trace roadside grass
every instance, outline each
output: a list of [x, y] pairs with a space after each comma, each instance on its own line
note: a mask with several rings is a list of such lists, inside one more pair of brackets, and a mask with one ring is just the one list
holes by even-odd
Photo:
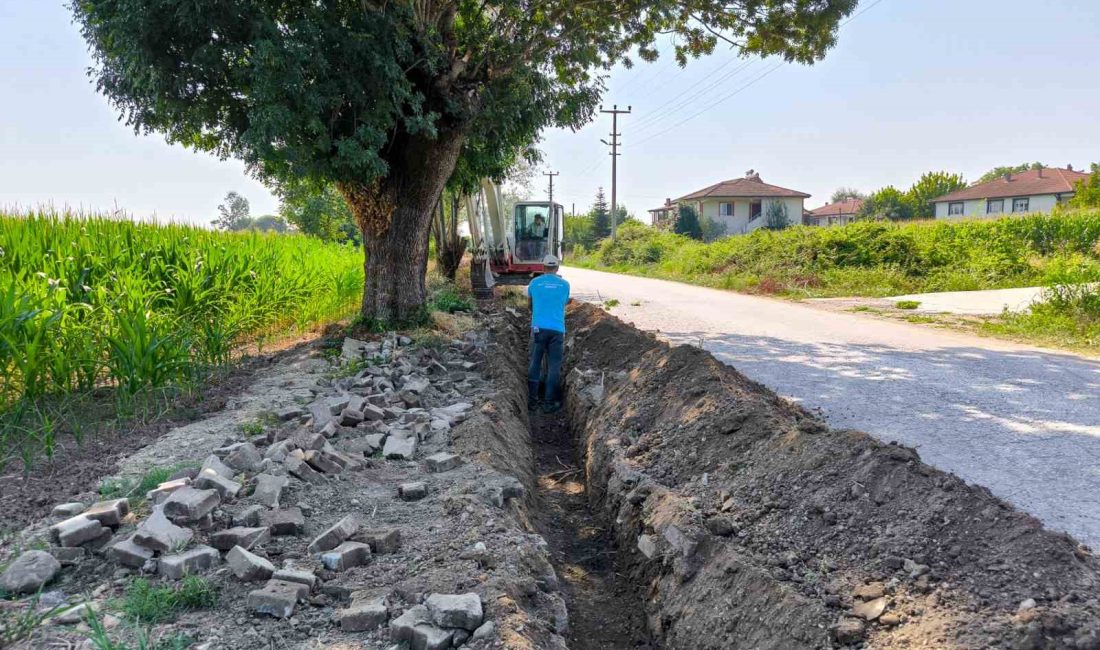
[[1045, 293], [1042, 301], [1032, 305], [1027, 311], [1016, 313], [1006, 312], [999, 318], [982, 323], [980, 329], [986, 333], [1062, 347], [1085, 349], [1094, 353], [1100, 349], [1100, 286], [1070, 285], [1055, 285]]
[[903, 310], [914, 310], [920, 307], [920, 301], [912, 300], [904, 300], [895, 302], [895, 308]]
[[85, 622], [89, 629], [88, 639], [95, 650], [185, 650], [193, 645], [194, 641], [188, 636], [182, 633], [178, 633], [158, 638], [153, 637], [152, 626], [145, 627], [135, 626], [131, 634], [134, 640], [132, 644], [113, 638], [97, 614], [89, 609]]
[[127, 478], [110, 477], [103, 480], [98, 489], [99, 494], [102, 499], [128, 498], [130, 502], [131, 509], [137, 510], [146, 501], [146, 494], [168, 480], [170, 476], [183, 469], [200, 466], [199, 464], [189, 462], [151, 469], [138, 478], [131, 477]]
[[185, 611], [210, 608], [218, 604], [219, 598], [219, 591], [207, 581], [199, 576], [191, 575], [185, 577], [178, 586], [162, 585], [153, 585], [147, 578], [135, 578], [127, 586], [120, 608], [130, 621], [140, 624], [156, 624], [173, 620], [178, 613]]

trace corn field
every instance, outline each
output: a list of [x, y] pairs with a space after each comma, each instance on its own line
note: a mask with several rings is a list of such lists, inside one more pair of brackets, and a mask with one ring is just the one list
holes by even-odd
[[12, 440], [6, 439], [42, 400], [107, 387], [131, 394], [192, 379], [211, 367], [228, 363], [241, 344], [346, 316], [354, 311], [362, 292], [362, 259], [360, 251], [301, 236], [214, 232], [188, 226], [145, 224], [103, 217], [45, 211], [0, 212], [0, 427], [0, 463]]

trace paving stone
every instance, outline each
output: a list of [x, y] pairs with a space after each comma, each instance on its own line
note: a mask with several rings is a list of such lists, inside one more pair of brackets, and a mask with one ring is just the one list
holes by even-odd
[[397, 552], [401, 545], [401, 533], [400, 529], [394, 528], [387, 528], [383, 529], [374, 529], [361, 531], [357, 533], [352, 537], [353, 541], [363, 542], [370, 546], [372, 553], [377, 554], [388, 554]]
[[68, 566], [76, 564], [87, 555], [84, 548], [78, 547], [58, 547], [54, 546], [46, 550], [57, 559], [62, 566]]
[[176, 524], [198, 522], [215, 509], [219, 505], [221, 500], [218, 491], [211, 489], [199, 489], [189, 486], [178, 490], [167, 498], [163, 504], [163, 510], [166, 517]]
[[429, 456], [425, 459], [429, 471], [437, 473], [445, 472], [459, 467], [465, 463], [459, 455], [443, 452], [439, 452]]
[[286, 569], [280, 569], [275, 571], [272, 578], [278, 580], [306, 585], [311, 591], [317, 583], [317, 578], [315, 574], [309, 571], [304, 570]]
[[314, 450], [304, 451], [304, 460], [315, 469], [326, 474], [337, 474], [343, 471], [343, 466], [333, 460], [332, 457], [322, 452]]
[[414, 628], [418, 625], [429, 625], [431, 622], [431, 616], [426, 606], [422, 605], [417, 605], [408, 609], [399, 616], [390, 622], [391, 638], [395, 641], [399, 642], [403, 641], [411, 643], [413, 638]]
[[416, 436], [402, 437], [391, 435], [386, 440], [383, 449], [383, 456], [388, 459], [399, 459], [410, 460], [414, 458], [417, 446], [417, 440]]
[[231, 468], [239, 472], [253, 471], [261, 462], [262, 457], [255, 445], [251, 443], [247, 442], [237, 446], [224, 460], [225, 464]]
[[112, 529], [106, 526], [102, 527], [98, 536], [83, 543], [81, 546], [89, 552], [94, 552], [98, 551], [104, 547], [114, 539], [114, 534]]
[[238, 579], [250, 581], [268, 580], [275, 572], [275, 567], [269, 560], [254, 554], [239, 546], [233, 546], [226, 556], [226, 561], [230, 569]]
[[200, 573], [216, 565], [220, 561], [220, 556], [217, 550], [209, 546], [200, 545], [182, 553], [161, 557], [158, 563], [158, 572], [164, 577], [169, 579], [178, 580], [186, 575]]
[[51, 513], [53, 517], [61, 517], [66, 518], [73, 517], [82, 513], [85, 509], [84, 504], [79, 502], [72, 502], [55, 505]]
[[234, 470], [224, 463], [215, 455], [209, 455], [204, 461], [199, 470], [199, 475], [204, 470], [210, 469], [226, 479], [232, 479], [234, 475]]
[[178, 479], [164, 482], [158, 485], [158, 487], [151, 490], [146, 493], [147, 500], [155, 505], [162, 503], [170, 494], [191, 484], [192, 479], [188, 477]]
[[184, 467], [174, 472], [167, 479], [168, 481], [172, 481], [184, 478], [194, 479], [198, 474], [200, 468], [194, 467]]
[[369, 422], [374, 421], [381, 421], [385, 419], [386, 413], [380, 405], [374, 403], [374, 401], [368, 398], [369, 403], [363, 405], [361, 412], [363, 416], [363, 421]]
[[61, 563], [47, 551], [32, 550], [24, 552], [10, 564], [0, 577], [0, 588], [9, 593], [17, 594], [34, 593], [38, 591], [46, 584], [54, 578], [61, 569]]
[[354, 427], [365, 420], [364, 413], [360, 410], [349, 407], [343, 410], [338, 421], [341, 426], [350, 427]]
[[308, 597], [310, 588], [302, 584], [273, 579], [267, 582], [263, 588], [250, 592], [247, 599], [247, 606], [255, 612], [281, 618], [289, 618], [294, 612], [298, 600]]
[[349, 607], [336, 612], [335, 618], [341, 629], [347, 632], [352, 632], [372, 630], [384, 625], [388, 619], [388, 611], [382, 599], [373, 599], [368, 601], [353, 602]]
[[643, 534], [638, 537], [637, 542], [637, 547], [647, 559], [653, 559], [660, 553], [655, 539], [652, 535]]
[[311, 542], [308, 548], [309, 552], [314, 554], [333, 549], [349, 538], [357, 532], [359, 525], [354, 515], [347, 515], [321, 534]]
[[210, 536], [210, 545], [219, 550], [226, 551], [238, 546], [244, 549], [249, 550], [268, 541], [271, 535], [268, 527], [235, 527], [216, 532]]
[[124, 498], [96, 502], [82, 513], [82, 516], [99, 521], [102, 525], [116, 528], [121, 525], [123, 519], [129, 512], [129, 500]]
[[333, 449], [323, 451], [330, 459], [339, 464], [346, 470], [356, 470], [361, 468], [365, 465], [361, 459], [354, 457]]
[[336, 420], [330, 420], [324, 427], [320, 429], [319, 434], [326, 439], [334, 437], [341, 430]]
[[471, 631], [475, 630], [482, 624], [484, 617], [483, 610], [480, 598], [475, 592], [457, 595], [443, 594], [431, 594], [425, 602], [434, 623], [442, 627], [461, 628]]
[[311, 483], [324, 482], [324, 476], [307, 463], [304, 458], [304, 454], [300, 453], [300, 450], [295, 450], [288, 455], [284, 461], [284, 465], [290, 474], [304, 481]]
[[129, 536], [111, 545], [108, 550], [108, 555], [118, 563], [131, 568], [140, 569], [144, 566], [146, 562], [152, 558], [154, 554], [153, 550], [137, 544], [133, 541], [133, 536]]
[[266, 474], [259, 474], [256, 478], [256, 486], [251, 498], [256, 501], [266, 506], [273, 508], [278, 508], [281, 494], [283, 489], [289, 484], [289, 480], [285, 477]]
[[276, 418], [280, 421], [285, 422], [299, 418], [307, 412], [301, 407], [296, 405], [286, 407], [277, 411]]
[[234, 526], [249, 527], [254, 527], [262, 525], [263, 517], [267, 510], [263, 505], [250, 505], [241, 510], [233, 517], [232, 522]]
[[334, 549], [323, 553], [320, 558], [323, 565], [331, 571], [343, 571], [369, 563], [371, 555], [371, 550], [369, 545], [359, 542], [347, 541], [342, 543]]
[[428, 495], [427, 485], [423, 482], [411, 482], [400, 485], [398, 491], [400, 498], [405, 501], [416, 501], [424, 498]]
[[243, 486], [240, 483], [222, 476], [211, 469], [203, 469], [193, 483], [194, 487], [201, 490], [215, 490], [222, 499], [234, 499]]
[[416, 394], [420, 394], [430, 387], [430, 382], [427, 378], [412, 376], [406, 378], [402, 386], [403, 390], [409, 391]]
[[171, 552], [182, 550], [191, 540], [194, 534], [191, 529], [174, 525], [165, 515], [163, 506], [157, 506], [146, 520], [141, 523], [135, 532], [132, 541], [136, 544], [160, 553]]
[[271, 445], [264, 454], [263, 458], [279, 462], [283, 461], [286, 457], [297, 445], [293, 440], [283, 440]]
[[445, 630], [429, 624], [423, 624], [413, 627], [413, 636], [410, 645], [411, 650], [445, 650], [452, 647], [454, 632], [453, 630]]
[[319, 450], [323, 448], [326, 442], [326, 437], [319, 433], [304, 432], [294, 437], [294, 441], [301, 450]]
[[82, 514], [62, 521], [50, 527], [50, 535], [60, 546], [69, 547], [75, 547], [99, 538], [104, 530], [103, 524]]
[[303, 533], [305, 528], [305, 521], [301, 509], [297, 507], [269, 511], [264, 515], [263, 520], [273, 535], [278, 536], [298, 535]]

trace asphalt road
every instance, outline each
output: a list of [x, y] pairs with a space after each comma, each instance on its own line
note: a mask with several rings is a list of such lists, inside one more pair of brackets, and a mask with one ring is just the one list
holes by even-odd
[[925, 461], [971, 482], [986, 486], [997, 495], [1040, 518], [1050, 528], [1067, 531], [1089, 545], [1100, 548], [1100, 361], [1055, 351], [771, 299], [662, 281], [570, 268], [562, 270], [576, 298], [594, 302], [619, 300], [611, 312], [643, 329], [657, 331], [671, 343], [699, 345], [748, 376], [822, 414], [833, 427], [863, 430], [881, 439], [916, 447]]

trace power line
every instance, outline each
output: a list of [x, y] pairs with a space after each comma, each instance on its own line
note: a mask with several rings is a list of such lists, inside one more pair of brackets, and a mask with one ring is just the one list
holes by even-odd
[[[638, 123], [639, 128], [647, 128], [674, 113], [680, 108], [685, 106], [691, 101], [715, 85], [732, 77], [754, 63], [752, 59], [732, 71], [716, 79], [708, 77], [694, 83], [653, 110], [651, 114], [641, 119]], [[664, 109], [689, 93], [693, 93], [683, 101], [669, 110]], [[713, 75], [739, 59], [733, 58], [717, 69]], [[706, 82], [707, 86], [696, 90]]]

